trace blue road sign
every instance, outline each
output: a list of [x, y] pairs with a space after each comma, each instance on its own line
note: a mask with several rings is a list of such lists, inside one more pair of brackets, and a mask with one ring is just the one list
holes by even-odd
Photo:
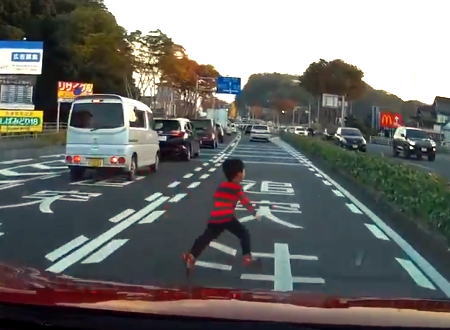
[[241, 80], [240, 78], [232, 77], [218, 77], [216, 81], [217, 91], [216, 93], [233, 94], [239, 94], [241, 90]]

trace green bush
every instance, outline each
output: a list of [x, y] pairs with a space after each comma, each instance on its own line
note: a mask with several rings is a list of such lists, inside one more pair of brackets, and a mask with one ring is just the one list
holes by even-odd
[[406, 214], [418, 221], [422, 221], [432, 228], [440, 232], [450, 241], [450, 191], [447, 181], [442, 178], [390, 160], [379, 156], [356, 152], [349, 152], [323, 140], [301, 137], [291, 134], [283, 134], [281, 138], [306, 154], [312, 155], [322, 159], [333, 168], [339, 171], [344, 171], [358, 182], [381, 194], [385, 199], [393, 204]]

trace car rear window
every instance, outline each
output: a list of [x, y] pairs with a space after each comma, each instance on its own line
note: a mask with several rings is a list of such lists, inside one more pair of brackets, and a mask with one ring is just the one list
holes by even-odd
[[71, 116], [69, 126], [78, 128], [95, 129], [99, 129], [116, 128], [124, 126], [123, 107], [121, 103], [75, 103], [73, 107]]
[[154, 129], [158, 131], [167, 131], [180, 130], [180, 123], [176, 120], [155, 120], [154, 123]]
[[193, 120], [192, 123], [195, 129], [198, 130], [204, 130], [212, 128], [212, 125], [210, 120]]

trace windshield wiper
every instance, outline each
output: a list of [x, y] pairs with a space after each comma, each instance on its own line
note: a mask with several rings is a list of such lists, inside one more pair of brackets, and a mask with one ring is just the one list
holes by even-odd
[[91, 129], [91, 132], [99, 129], [104, 129], [113, 128], [115, 127], [107, 126], [98, 126], [100, 127], [95, 127]]

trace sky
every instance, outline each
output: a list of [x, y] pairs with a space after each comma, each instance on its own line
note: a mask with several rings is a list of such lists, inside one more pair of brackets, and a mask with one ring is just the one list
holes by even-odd
[[301, 75], [309, 64], [322, 58], [327, 60], [340, 59], [357, 66], [364, 72], [364, 80], [376, 89], [383, 89], [406, 100], [414, 99], [430, 104], [436, 95], [450, 97], [450, 44], [449, 40], [450, 24], [450, 0], [280, 0], [273, 1], [258, 0], [104, 0], [107, 7], [115, 16], [119, 24], [129, 31], [138, 30], [146, 32], [159, 28], [177, 43], [185, 47], [190, 58], [200, 63], [214, 65], [222, 75], [241, 77], [244, 84], [252, 73], [275, 72]]

